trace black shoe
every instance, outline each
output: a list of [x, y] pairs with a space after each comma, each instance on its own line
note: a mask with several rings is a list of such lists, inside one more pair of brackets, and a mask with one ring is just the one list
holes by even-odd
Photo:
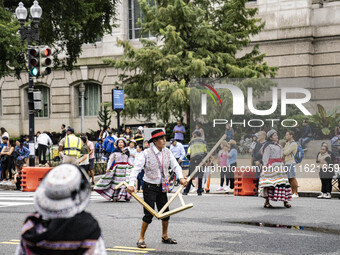
[[202, 196], [202, 193], [200, 192], [196, 194], [198, 194], [198, 196]]
[[182, 195], [188, 195], [188, 193], [187, 192], [183, 192]]
[[91, 185], [95, 185], [95, 184], [92, 180]]

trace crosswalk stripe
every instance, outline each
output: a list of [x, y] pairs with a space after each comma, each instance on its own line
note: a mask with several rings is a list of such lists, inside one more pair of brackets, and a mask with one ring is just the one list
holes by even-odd
[[141, 253], [148, 253], [148, 251], [141, 251], [133, 250], [119, 249], [118, 249], [109, 248], [105, 250], [110, 251], [117, 251], [126, 252]]
[[19, 244], [19, 242], [0, 242], [0, 244]]
[[0, 207], [16, 206], [23, 205], [29, 205], [34, 204], [33, 201], [31, 202], [0, 202]]
[[115, 246], [112, 248], [123, 249], [127, 249], [138, 250], [151, 251], [155, 251], [155, 249], [147, 248], [143, 248], [129, 247], [119, 246]]

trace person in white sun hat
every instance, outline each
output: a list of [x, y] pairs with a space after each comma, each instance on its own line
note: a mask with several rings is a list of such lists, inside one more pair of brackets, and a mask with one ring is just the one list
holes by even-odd
[[91, 214], [84, 211], [90, 199], [90, 184], [86, 173], [81, 169], [74, 165], [68, 164], [63, 164], [56, 167], [49, 172], [42, 181], [35, 193], [34, 200], [34, 206], [37, 211], [27, 217], [23, 226], [22, 231], [20, 244], [17, 248], [15, 255], [34, 254], [46, 254], [53, 255], [61, 254], [65, 255], [72, 254], [82, 254], [86, 255], [107, 254], [105, 248], [104, 240], [101, 236], [101, 230], [98, 223]]

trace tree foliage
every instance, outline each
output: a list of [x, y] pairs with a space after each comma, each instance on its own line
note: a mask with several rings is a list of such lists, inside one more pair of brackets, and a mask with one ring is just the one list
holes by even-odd
[[[82, 51], [82, 45], [86, 43], [95, 43], [97, 39], [101, 37], [106, 33], [111, 33], [116, 14], [116, 6], [119, 0], [75, 0], [71, 1], [67, 0], [52, 1], [48, 0], [40, 0], [39, 3], [42, 9], [42, 16], [39, 23], [40, 33], [40, 44], [52, 45], [55, 51], [53, 52], [55, 64], [61, 66], [67, 70], [71, 70], [76, 62]], [[19, 33], [15, 34], [19, 27], [19, 24], [13, 16], [18, 5], [18, 1], [0, 0], [0, 25], [1, 45], [6, 44], [6, 47], [2, 47], [3, 53], [7, 58], [7, 62], [3, 61], [2, 65], [7, 67], [1, 66], [0, 72], [0, 77], [7, 73], [1, 72], [10, 66], [22, 68], [25, 64], [23, 58], [15, 59], [23, 52], [23, 48], [18, 46], [20, 38]], [[32, 5], [32, 0], [22, 0], [29, 13], [29, 9]], [[3, 37], [7, 34], [10, 36]], [[58, 58], [58, 55], [63, 57]]]
[[111, 124], [111, 115], [110, 106], [106, 105], [105, 105], [103, 106], [102, 106], [100, 111], [98, 113], [97, 120], [98, 118], [97, 122], [101, 130], [104, 127], [109, 127]]
[[179, 0], [157, 1], [155, 6], [149, 5], [147, 0], [139, 0], [144, 15], [142, 24], [144, 32], [149, 31], [156, 38], [140, 39], [142, 48], [134, 48], [126, 41], [118, 40], [118, 44], [124, 48], [124, 54], [119, 60], [104, 60], [104, 62], [121, 69], [125, 72], [120, 78], [128, 96], [126, 109], [123, 114], [132, 116], [136, 115], [138, 109], [142, 108], [143, 115], [148, 116], [154, 113], [166, 120], [172, 113], [177, 117], [182, 117], [183, 112], [188, 112], [189, 106], [189, 85], [193, 78], [214, 78], [227, 77], [231, 78], [260, 77], [274, 76], [276, 69], [268, 66], [263, 60], [265, 55], [260, 53], [258, 45], [254, 45], [245, 55], [237, 56], [238, 52], [251, 44], [250, 36], [258, 34], [264, 26], [260, 19], [254, 17], [258, 9], [244, 7], [247, 0]]
[[24, 57], [23, 53], [25, 49], [24, 48], [21, 43], [20, 38], [17, 33], [19, 28], [18, 22], [14, 19], [13, 15], [4, 8], [3, 4], [3, 0], [0, 0], [0, 59], [1, 57], [0, 66], [0, 78], [14, 71], [19, 72], [21, 68], [23, 68]]

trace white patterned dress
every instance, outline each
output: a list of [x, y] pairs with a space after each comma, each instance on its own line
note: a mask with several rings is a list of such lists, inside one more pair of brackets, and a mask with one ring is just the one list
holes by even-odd
[[130, 200], [131, 196], [126, 190], [125, 185], [118, 189], [114, 187], [123, 181], [129, 182], [129, 178], [132, 167], [128, 162], [129, 154], [127, 151], [122, 152], [117, 150], [111, 154], [110, 159], [108, 163], [109, 167], [114, 161], [113, 167], [110, 167], [108, 172], [100, 179], [94, 188], [94, 190], [106, 199], [110, 201], [116, 202], [120, 201], [124, 202]]
[[259, 194], [263, 197], [273, 201], [280, 201], [287, 202], [292, 199], [291, 188], [287, 176], [286, 172], [284, 170], [282, 160], [282, 149], [280, 145], [276, 143], [269, 143], [264, 150], [263, 157], [263, 167], [260, 178], [259, 183]]

